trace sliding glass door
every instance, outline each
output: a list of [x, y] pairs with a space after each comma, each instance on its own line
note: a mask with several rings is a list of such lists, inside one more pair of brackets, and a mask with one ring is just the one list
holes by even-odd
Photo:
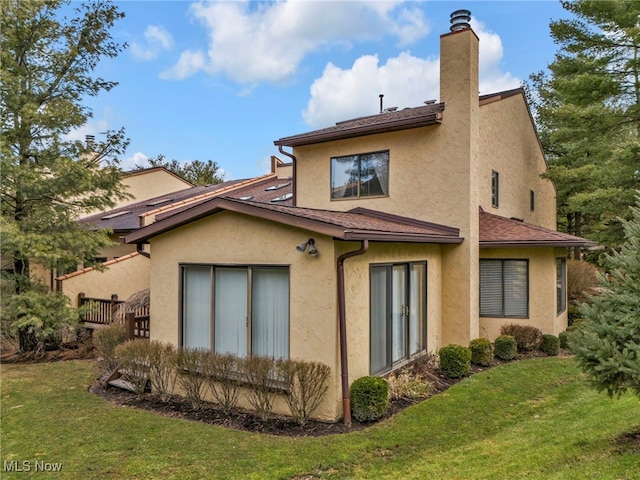
[[426, 347], [426, 262], [379, 265], [370, 266], [370, 370], [372, 374], [385, 372], [392, 369], [394, 365], [403, 362]]

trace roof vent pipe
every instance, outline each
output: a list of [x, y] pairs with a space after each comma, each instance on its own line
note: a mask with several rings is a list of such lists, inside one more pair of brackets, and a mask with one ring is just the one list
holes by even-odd
[[450, 30], [452, 32], [463, 30], [470, 28], [469, 22], [471, 18], [471, 13], [469, 10], [461, 9], [453, 12], [450, 16], [450, 21], [451, 25]]
[[383, 113], [383, 100], [384, 94], [379, 94], [380, 104], [380, 113]]

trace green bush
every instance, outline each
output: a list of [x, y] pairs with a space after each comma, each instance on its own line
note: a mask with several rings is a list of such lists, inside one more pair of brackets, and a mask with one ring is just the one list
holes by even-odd
[[120, 324], [112, 324], [103, 328], [97, 329], [93, 335], [93, 342], [97, 352], [99, 366], [105, 371], [110, 372], [114, 370], [118, 365], [118, 361], [116, 355], [116, 347], [126, 341], [126, 333], [124, 325]]
[[366, 376], [358, 379], [352, 383], [350, 396], [352, 413], [355, 419], [362, 422], [371, 422], [380, 419], [387, 413], [389, 405], [388, 393], [389, 391], [389, 386], [387, 381], [380, 377]]
[[517, 357], [517, 343], [514, 337], [509, 335], [502, 335], [497, 337], [494, 343], [495, 356], [503, 360], [511, 360]]
[[564, 331], [559, 334], [559, 340], [560, 348], [567, 350], [569, 350], [569, 346], [568, 342], [569, 342], [570, 331]]
[[494, 346], [487, 338], [478, 338], [471, 341], [468, 348], [471, 350], [471, 363], [475, 365], [488, 366], [492, 363], [494, 356]]
[[542, 334], [541, 330], [535, 327], [527, 325], [511, 324], [501, 326], [500, 333], [502, 335], [509, 335], [515, 338], [517, 345], [517, 351], [522, 352], [535, 350], [538, 348]]
[[469, 348], [459, 345], [451, 344], [440, 349], [439, 354], [441, 371], [449, 378], [459, 378], [469, 373], [472, 353]]
[[549, 356], [553, 356], [558, 355], [560, 346], [560, 342], [559, 338], [553, 335], [549, 334], [543, 334], [540, 343], [539, 347], [540, 351], [541, 351]]

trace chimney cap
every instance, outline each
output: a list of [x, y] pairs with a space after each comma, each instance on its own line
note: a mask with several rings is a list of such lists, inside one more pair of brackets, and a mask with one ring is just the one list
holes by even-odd
[[450, 31], [453, 32], [463, 30], [470, 28], [469, 22], [471, 18], [471, 12], [465, 9], [461, 9], [455, 11], [451, 13], [450, 18], [450, 24], [451, 22]]

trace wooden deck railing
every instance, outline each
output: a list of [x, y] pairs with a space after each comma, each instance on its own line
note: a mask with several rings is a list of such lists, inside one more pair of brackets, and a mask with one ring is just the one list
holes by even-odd
[[87, 307], [86, 311], [83, 315], [83, 322], [107, 325], [115, 323], [118, 324], [124, 324], [128, 339], [140, 338], [149, 339], [150, 334], [149, 327], [150, 323], [149, 306], [143, 306], [139, 307], [134, 310], [125, 313], [124, 301], [118, 299], [117, 295], [112, 295], [111, 299], [90, 298], [81, 293], [78, 295], [78, 307]]

